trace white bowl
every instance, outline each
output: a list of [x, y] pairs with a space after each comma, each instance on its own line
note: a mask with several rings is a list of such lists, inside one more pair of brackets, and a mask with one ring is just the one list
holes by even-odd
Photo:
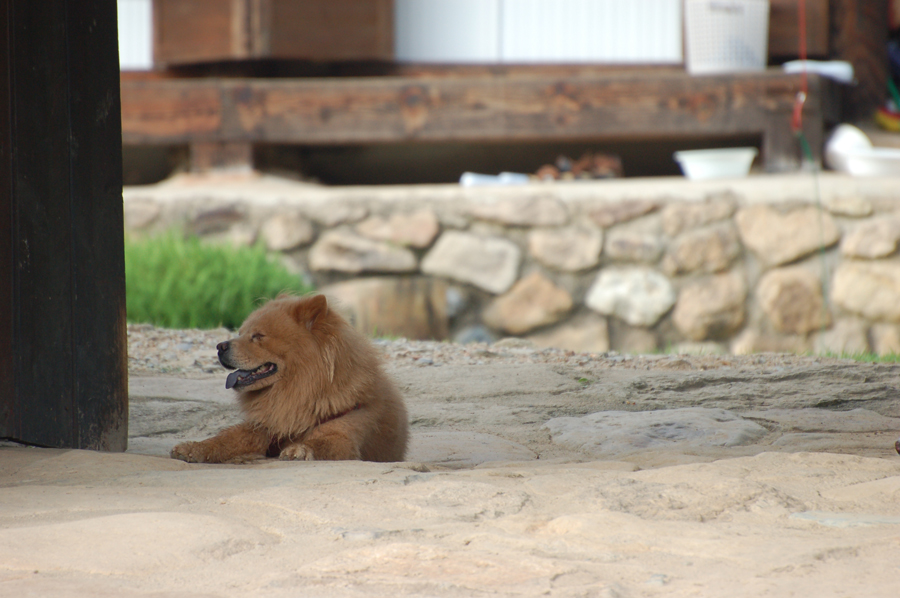
[[684, 174], [688, 179], [697, 180], [723, 178], [744, 177], [749, 173], [751, 165], [759, 150], [753, 147], [731, 148], [679, 151], [674, 153], [674, 158], [679, 164]]
[[835, 128], [825, 145], [825, 162], [831, 168], [838, 171], [848, 172], [847, 157], [850, 152], [865, 151], [872, 148], [872, 144], [867, 135], [860, 129], [852, 125], [842, 124]]
[[866, 149], [853, 149], [843, 155], [846, 171], [853, 175], [860, 176], [881, 176], [900, 175], [900, 148], [873, 147]]

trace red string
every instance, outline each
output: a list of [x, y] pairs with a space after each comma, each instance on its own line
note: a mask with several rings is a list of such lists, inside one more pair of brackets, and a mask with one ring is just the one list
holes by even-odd
[[798, 0], [799, 53], [799, 57], [803, 64], [801, 75], [801, 91], [797, 94], [793, 110], [792, 119], [792, 129], [795, 133], [799, 133], [802, 128], [802, 110], [808, 94], [808, 75], [805, 61], [807, 60], [807, 45], [806, 4], [805, 0]]

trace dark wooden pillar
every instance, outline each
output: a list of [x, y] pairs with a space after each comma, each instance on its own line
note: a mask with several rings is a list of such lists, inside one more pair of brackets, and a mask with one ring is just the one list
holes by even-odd
[[0, 0], [0, 436], [36, 445], [122, 451], [127, 447], [127, 380], [123, 243], [121, 132], [116, 0]]
[[845, 118], [849, 121], [869, 120], [873, 112], [884, 100], [887, 94], [888, 61], [886, 45], [888, 38], [888, 12], [889, 0], [830, 0], [832, 31], [832, 54], [834, 58], [848, 61], [853, 64], [858, 84], [848, 90], [845, 105]]

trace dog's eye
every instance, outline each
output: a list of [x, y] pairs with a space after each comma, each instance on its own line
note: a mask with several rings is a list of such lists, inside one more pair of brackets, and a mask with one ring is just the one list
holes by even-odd
[[258, 341], [262, 339], [265, 335], [261, 333], [256, 333], [252, 334], [251, 339], [253, 341]]

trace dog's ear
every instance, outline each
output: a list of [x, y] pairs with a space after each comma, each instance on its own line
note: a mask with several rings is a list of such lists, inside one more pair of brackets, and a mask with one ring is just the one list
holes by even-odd
[[306, 326], [307, 329], [311, 331], [316, 324], [328, 313], [328, 307], [325, 295], [317, 295], [310, 298], [299, 300], [294, 309], [294, 317], [297, 322]]

